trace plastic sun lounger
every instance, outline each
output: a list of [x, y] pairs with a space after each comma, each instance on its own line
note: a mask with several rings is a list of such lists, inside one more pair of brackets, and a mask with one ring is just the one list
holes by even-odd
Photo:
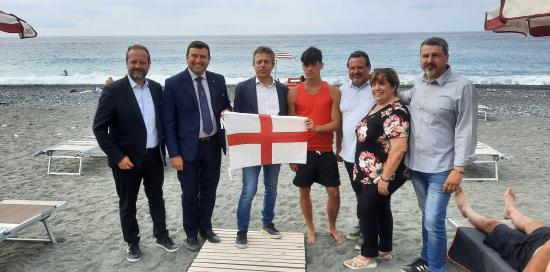
[[[499, 181], [498, 170], [498, 161], [501, 159], [505, 159], [508, 161], [510, 161], [512, 157], [500, 152], [484, 143], [478, 141], [475, 152], [476, 158], [474, 164], [494, 164], [494, 177], [476, 178], [475, 177], [469, 178], [464, 178], [464, 180], [493, 181]], [[491, 159], [487, 159], [489, 156]]]
[[[447, 219], [450, 223], [456, 227], [456, 232], [454, 238], [448, 251], [448, 258], [451, 262], [460, 267], [465, 271], [481, 271], [504, 272], [516, 271], [508, 265], [497, 252], [482, 242], [486, 236], [485, 234], [470, 224], [467, 219], [463, 218], [458, 219], [448, 218]], [[503, 223], [511, 226], [510, 220], [504, 220]]]
[[[47, 221], [53, 212], [65, 205], [67, 201], [41, 201], [19, 200], [4, 200], [0, 202], [0, 242], [4, 240], [49, 242], [55, 243], [57, 242], [50, 226]], [[13, 237], [17, 232], [38, 222], [42, 222], [48, 235], [48, 239], [21, 238]]]
[[[97, 142], [94, 136], [85, 136], [79, 139], [73, 139], [62, 142], [50, 147], [44, 149], [34, 155], [42, 154], [46, 154], [48, 158], [47, 175], [81, 175], [82, 163], [84, 156], [91, 156], [91, 152], [95, 150], [99, 150]], [[55, 159], [71, 159], [78, 160], [78, 172], [52, 172], [51, 169], [52, 161]], [[60, 153], [62, 155], [55, 155]]]
[[[487, 121], [487, 112], [489, 109], [488, 107], [480, 104], [478, 106], [478, 115], [479, 119], [481, 119], [485, 121]], [[484, 118], [481, 118], [482, 117]]]

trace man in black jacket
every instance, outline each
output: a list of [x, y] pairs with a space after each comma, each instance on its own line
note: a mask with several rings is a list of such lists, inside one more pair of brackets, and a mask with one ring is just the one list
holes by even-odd
[[153, 223], [153, 233], [158, 246], [169, 252], [177, 251], [178, 247], [169, 236], [166, 226], [166, 214], [162, 189], [164, 178], [164, 139], [161, 119], [162, 89], [161, 84], [145, 78], [150, 66], [150, 56], [147, 48], [141, 45], [133, 45], [128, 48], [126, 55], [126, 63], [128, 71], [127, 77], [122, 78], [105, 87], [100, 98], [93, 124], [93, 131], [100, 147], [108, 155], [108, 163], [112, 170], [119, 199], [119, 210], [124, 240], [128, 243], [128, 252], [127, 261], [136, 262], [141, 259], [139, 229], [136, 217], [136, 201], [142, 179], [149, 204], [149, 208]]

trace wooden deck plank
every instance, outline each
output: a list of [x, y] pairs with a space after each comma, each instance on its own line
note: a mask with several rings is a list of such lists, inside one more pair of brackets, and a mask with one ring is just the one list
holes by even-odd
[[282, 239], [273, 239], [264, 234], [259, 231], [248, 231], [248, 247], [244, 249], [239, 249], [235, 247], [236, 230], [218, 229], [214, 231], [222, 238], [222, 243], [205, 243], [190, 267], [188, 271], [193, 272], [220, 271], [252, 271], [281, 272], [304, 272], [306, 267], [304, 237], [303, 233], [282, 233]]
[[203, 266], [199, 264], [193, 264], [188, 271], [193, 271], [192, 268], [208, 268], [211, 270], [204, 270], [209, 271], [215, 272], [224, 269], [227, 271], [234, 271], [237, 269], [244, 271], [254, 271], [277, 272], [304, 272], [306, 268], [292, 268], [276, 267], [262, 266], [244, 265], [222, 264], [210, 264]]
[[306, 264], [302, 263], [293, 263], [283, 262], [280, 260], [276, 261], [272, 260], [268, 260], [260, 261], [254, 258], [235, 260], [237, 259], [216, 259], [210, 258], [212, 259], [203, 259], [199, 260], [195, 259], [194, 264], [198, 266], [203, 265], [207, 266], [211, 264], [225, 264], [229, 263], [232, 265], [244, 265], [249, 266], [249, 265], [262, 267], [266, 266], [270, 267], [295, 268], [304, 268]]
[[244, 260], [250, 260], [252, 259], [256, 261], [260, 261], [264, 262], [267, 261], [271, 261], [278, 262], [282, 260], [285, 262], [296, 264], [302, 264], [305, 262], [304, 258], [289, 258], [293, 256], [284, 256], [284, 259], [279, 256], [267, 255], [268, 254], [261, 255], [239, 254], [231, 254], [231, 256], [227, 256], [228, 254], [215, 253], [211, 253], [207, 255], [207, 259], [204, 254], [201, 258], [197, 257], [194, 261], [200, 261], [207, 260], [216, 259], [237, 260], [235, 261]]

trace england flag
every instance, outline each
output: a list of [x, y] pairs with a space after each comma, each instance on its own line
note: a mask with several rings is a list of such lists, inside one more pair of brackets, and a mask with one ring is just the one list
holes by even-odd
[[306, 163], [307, 151], [307, 130], [305, 124], [305, 117], [289, 116], [274, 116], [262, 114], [252, 114], [229, 112], [225, 112], [223, 118], [224, 127], [225, 126], [230, 159], [230, 170], [238, 169], [251, 166], [276, 164], [285, 163]]

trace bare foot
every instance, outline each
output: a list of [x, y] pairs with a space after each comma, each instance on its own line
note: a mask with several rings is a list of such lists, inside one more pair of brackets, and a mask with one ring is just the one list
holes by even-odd
[[460, 189], [455, 192], [454, 195], [455, 202], [459, 209], [463, 217], [468, 217], [467, 214], [470, 209], [471, 211], [471, 208], [469, 204], [465, 194], [462, 189], [461, 187]]
[[330, 229], [329, 227], [328, 232], [338, 244], [339, 243], [341, 242], [340, 236], [340, 232], [335, 228]]
[[511, 188], [507, 188], [507, 189], [504, 194], [504, 218], [506, 219], [510, 219], [510, 218], [512, 211], [516, 209], [516, 198], [515, 194], [512, 190]]
[[310, 244], [314, 244], [316, 241], [315, 231], [313, 230], [308, 230], [306, 234], [307, 238], [307, 243]]

